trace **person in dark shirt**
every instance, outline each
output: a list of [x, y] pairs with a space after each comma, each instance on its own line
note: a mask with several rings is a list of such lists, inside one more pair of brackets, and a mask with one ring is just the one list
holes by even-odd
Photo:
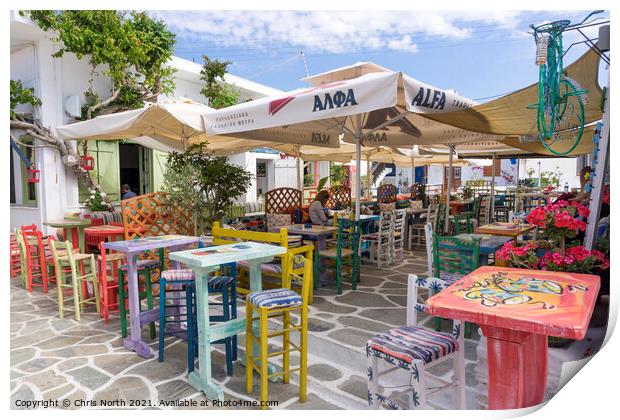
[[137, 194], [131, 190], [130, 186], [128, 184], [124, 184], [121, 188], [122, 194], [122, 200], [123, 200], [135, 197], [137, 196]]

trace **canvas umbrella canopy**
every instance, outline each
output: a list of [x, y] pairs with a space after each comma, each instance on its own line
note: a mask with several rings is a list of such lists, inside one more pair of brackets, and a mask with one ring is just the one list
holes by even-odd
[[[454, 91], [437, 89], [400, 73], [363, 63], [348, 67], [344, 73], [341, 69], [306, 79], [315, 86], [240, 104], [204, 114], [205, 127], [208, 134], [253, 138], [262, 130], [270, 130], [279, 134], [276, 140], [295, 144], [297, 136], [310, 136], [315, 145], [337, 147], [340, 139], [356, 145], [356, 165], [359, 169], [362, 156], [362, 147], [403, 146], [470, 141], [474, 139], [497, 139], [502, 137], [484, 135], [453, 127], [427, 119], [413, 112], [426, 113], [448, 112], [474, 105], [473, 101], [460, 96]], [[360, 216], [360, 188], [357, 188], [356, 207], [356, 217]], [[360, 172], [356, 172], [356, 185], [360, 186]], [[356, 77], [346, 79], [350, 74]]]
[[[221, 136], [208, 138], [204, 128], [203, 114], [214, 110], [203, 104], [186, 99], [171, 99], [160, 97], [156, 103], [148, 103], [142, 108], [97, 117], [89, 120], [56, 127], [57, 134], [64, 139], [73, 140], [105, 140], [128, 139], [133, 142], [158, 150], [167, 152], [184, 150], [191, 144], [207, 142], [206, 150], [218, 154], [239, 153], [257, 148], [277, 145], [278, 134], [271, 130], [260, 130], [252, 134], [251, 138]], [[310, 135], [305, 137], [302, 133], [294, 138], [300, 144], [312, 144]]]

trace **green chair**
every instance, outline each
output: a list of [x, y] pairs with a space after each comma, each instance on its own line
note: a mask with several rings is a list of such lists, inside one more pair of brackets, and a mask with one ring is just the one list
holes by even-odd
[[[142, 300], [146, 298], [146, 310], [152, 310], [154, 307], [154, 302], [152, 288], [152, 280], [151, 276], [152, 270], [159, 269], [161, 274], [164, 269], [164, 248], [157, 249], [158, 256], [158, 260], [150, 259], [137, 260], [138, 277], [143, 276], [145, 280], [144, 288], [140, 290], [139, 296], [140, 304], [140, 310], [142, 313]], [[126, 264], [118, 268], [120, 313], [121, 329], [122, 338], [127, 337], [127, 308], [125, 304], [126, 292], [125, 284]], [[149, 323], [150, 336], [153, 340], [156, 336], [155, 322]]]
[[454, 223], [453, 223], [455, 234], [458, 235], [462, 233], [474, 233], [474, 227], [472, 217], [472, 212], [462, 212], [458, 213], [454, 216]]
[[[95, 304], [97, 311], [99, 315], [99, 287], [94, 254], [84, 254], [73, 251], [73, 244], [69, 241], [63, 242], [51, 240], [50, 244], [55, 265], [57, 285], [59, 317], [64, 318], [64, 303], [70, 300], [74, 300], [74, 316], [77, 321], [81, 321], [80, 312], [85, 310], [85, 304]], [[87, 285], [88, 283], [92, 284], [94, 297], [87, 297], [88, 290]], [[72, 295], [70, 298], [65, 299], [64, 294], [65, 290], [70, 288]]]
[[360, 268], [360, 260], [359, 251], [361, 230], [359, 221], [347, 219], [338, 219], [338, 224], [337, 241], [336, 246], [331, 247], [320, 251], [320, 258], [325, 258], [334, 261], [334, 266], [330, 269], [335, 272], [337, 290], [337, 294], [342, 294], [342, 287], [343, 269], [350, 276], [353, 290], [356, 290], [357, 283], [359, 282]]
[[[469, 240], [465, 240], [452, 236], [441, 236], [433, 233], [433, 247], [432, 247], [434, 271], [433, 275], [451, 284], [473, 271], [479, 267], [480, 245], [480, 238]], [[471, 334], [471, 324], [466, 323], [465, 328], [465, 335], [468, 339]], [[441, 326], [440, 318], [435, 318], [436, 330], [439, 331]]]

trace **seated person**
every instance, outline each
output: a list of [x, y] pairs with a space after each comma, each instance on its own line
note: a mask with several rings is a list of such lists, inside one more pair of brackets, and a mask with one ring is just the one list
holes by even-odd
[[592, 184], [590, 179], [591, 171], [591, 167], [587, 166], [580, 171], [580, 177], [581, 191], [578, 195], [570, 192], [566, 192], [562, 194], [553, 201], [553, 203], [557, 203], [559, 201], [570, 201], [568, 202], [576, 201], [586, 205], [589, 201]]
[[331, 224], [331, 219], [327, 217], [326, 212], [327, 214], [328, 209], [324, 208], [325, 204], [329, 198], [329, 192], [326, 190], [321, 190], [317, 195], [314, 201], [310, 204], [309, 209], [309, 216], [310, 220], [313, 225], [327, 225]]

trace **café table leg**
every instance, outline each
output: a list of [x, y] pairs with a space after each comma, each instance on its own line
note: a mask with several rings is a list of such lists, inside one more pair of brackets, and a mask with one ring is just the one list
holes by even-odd
[[81, 253], [86, 253], [85, 236], [84, 228], [82, 227], [77, 227], [78, 239], [79, 248]]
[[210, 399], [223, 401], [224, 397], [223, 391], [220, 386], [213, 382], [212, 378], [211, 361], [211, 337], [210, 332], [211, 326], [209, 320], [209, 296], [207, 284], [209, 276], [209, 270], [196, 270], [196, 300], [198, 331], [198, 350], [199, 367], [189, 374], [188, 380], [191, 385], [198, 390], [204, 392], [205, 396]]
[[534, 406], [543, 402], [547, 375], [547, 336], [538, 334], [529, 333], [503, 328], [481, 325], [482, 330], [487, 339], [487, 349], [489, 380], [488, 399], [488, 409], [516, 409]]
[[123, 344], [126, 348], [135, 352], [142, 357], [147, 358], [152, 357], [152, 352], [150, 347], [142, 340], [141, 335], [140, 306], [137, 267], [137, 254], [126, 254], [127, 268], [128, 299], [129, 303], [130, 323], [130, 332], [129, 336], [123, 340]]

